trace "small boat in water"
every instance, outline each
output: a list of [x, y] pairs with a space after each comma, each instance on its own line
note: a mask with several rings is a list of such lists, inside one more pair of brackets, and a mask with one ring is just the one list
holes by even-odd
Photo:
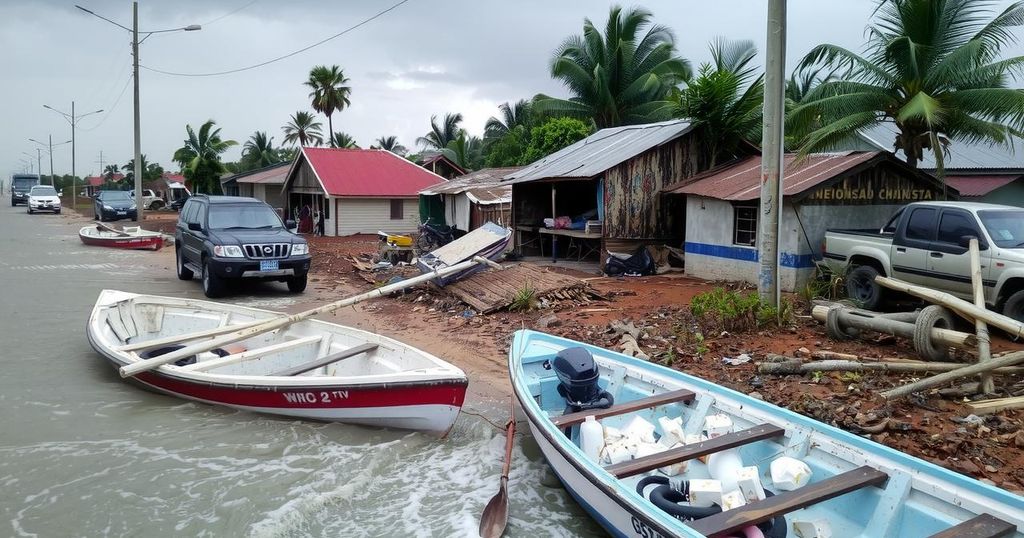
[[[438, 432], [448, 432], [460, 412], [468, 382], [462, 370], [424, 351], [380, 335], [319, 320], [303, 319], [274, 331], [261, 333], [218, 348], [138, 373], [134, 378], [149, 388], [186, 399], [288, 417]], [[279, 312], [206, 301], [104, 290], [100, 295], [88, 321], [87, 336], [93, 348], [118, 368], [177, 351], [193, 343], [283, 317]]]
[[572, 495], [611, 535], [637, 537], [702, 536], [880, 538], [955, 537], [1024, 537], [1024, 498], [782, 408], [683, 373], [622, 354], [533, 331], [517, 331], [510, 348], [509, 370], [514, 391], [534, 436], [551, 467]]
[[[475, 257], [481, 257], [486, 259], [495, 260], [505, 252], [512, 238], [512, 230], [487, 221], [480, 227], [428, 253], [420, 255], [417, 259], [417, 266], [423, 274], [436, 271], [462, 263]], [[456, 281], [484, 268], [482, 264], [442, 278], [435, 279], [435, 283], [440, 286]]]
[[163, 236], [160, 232], [148, 231], [137, 226], [125, 227], [120, 231], [101, 224], [82, 227], [79, 232], [79, 236], [83, 244], [125, 249], [140, 249], [159, 250], [163, 245]]

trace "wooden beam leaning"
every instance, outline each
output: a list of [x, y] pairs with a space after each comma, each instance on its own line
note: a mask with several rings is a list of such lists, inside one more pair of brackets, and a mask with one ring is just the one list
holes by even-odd
[[1010, 536], [1017, 530], [1015, 525], [997, 518], [987, 513], [984, 513], [944, 531], [932, 535], [928, 538], [1002, 538]]
[[778, 516], [869, 486], [880, 486], [886, 482], [889, 477], [884, 473], [866, 465], [858, 468], [805, 486], [797, 490], [780, 493], [772, 497], [688, 523], [692, 529], [706, 536], [713, 537], [737, 532], [748, 526], [768, 521]]
[[221, 357], [200, 361], [181, 367], [182, 370], [191, 371], [205, 371], [245, 361], [262, 357], [269, 354], [288, 350], [297, 347], [319, 342], [323, 337], [323, 335], [315, 335], [290, 340]]
[[618, 478], [623, 478], [633, 476], [671, 464], [694, 459], [717, 452], [763, 440], [782, 436], [785, 432], [784, 428], [768, 424], [762, 424], [740, 431], [722, 435], [711, 439], [627, 461], [605, 467], [606, 471]]
[[677, 402], [687, 403], [693, 400], [695, 396], [694, 392], [684, 389], [680, 389], [661, 393], [648, 397], [618, 404], [608, 408], [587, 410], [551, 418], [552, 423], [559, 428], [571, 426], [584, 422], [587, 416], [593, 416], [596, 420]]
[[295, 376], [327, 365], [341, 360], [349, 358], [378, 349], [378, 344], [368, 343], [364, 343], [318, 359], [276, 372], [270, 374], [270, 376]]

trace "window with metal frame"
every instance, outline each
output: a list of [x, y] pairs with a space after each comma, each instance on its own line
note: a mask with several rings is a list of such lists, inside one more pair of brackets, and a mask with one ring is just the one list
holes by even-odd
[[937, 241], [956, 245], [960, 245], [960, 239], [965, 236], [972, 236], [980, 239], [981, 235], [975, 223], [969, 214], [951, 211], [944, 211], [941, 216], [938, 230]]
[[906, 236], [908, 239], [930, 241], [935, 227], [935, 223], [937, 212], [935, 208], [917, 208], [912, 211], [907, 225]]
[[733, 244], [745, 246], [755, 246], [757, 236], [758, 206], [755, 204], [745, 203], [745, 204], [733, 204], [734, 215]]
[[390, 199], [391, 208], [390, 215], [391, 220], [402, 220], [404, 217], [404, 199]]

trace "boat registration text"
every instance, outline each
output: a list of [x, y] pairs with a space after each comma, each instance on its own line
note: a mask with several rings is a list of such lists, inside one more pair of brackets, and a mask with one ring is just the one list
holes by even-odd
[[311, 404], [318, 403], [330, 403], [334, 400], [348, 399], [349, 395], [349, 391], [322, 391], [320, 392], [287, 392], [283, 393], [284, 397], [288, 403], [307, 403]]

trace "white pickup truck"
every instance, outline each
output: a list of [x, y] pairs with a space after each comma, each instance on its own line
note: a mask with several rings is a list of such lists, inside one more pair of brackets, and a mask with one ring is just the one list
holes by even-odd
[[[143, 200], [142, 207], [147, 210], [158, 210], [162, 208], [166, 205], [165, 201], [160, 197], [155, 194], [151, 189], [143, 189], [142, 194]], [[134, 197], [134, 191], [129, 191], [131, 196]]]
[[846, 275], [847, 294], [865, 308], [876, 309], [885, 299], [886, 290], [873, 281], [878, 274], [947, 292], [973, 302], [968, 243], [971, 237], [979, 238], [983, 284], [987, 307], [1024, 322], [1024, 208], [980, 203], [945, 202], [923, 202], [910, 204], [898, 210], [881, 229], [863, 230], [827, 230], [823, 256], [833, 272]]

